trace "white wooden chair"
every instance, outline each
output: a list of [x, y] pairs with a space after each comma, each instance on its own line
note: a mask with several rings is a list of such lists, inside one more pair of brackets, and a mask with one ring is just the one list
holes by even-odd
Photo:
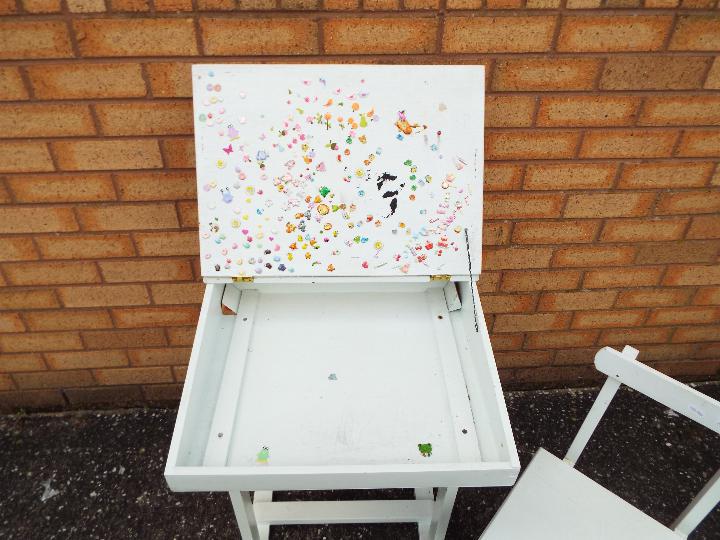
[[720, 501], [720, 469], [716, 472], [706, 485], [669, 528], [658, 522], [576, 470], [574, 466], [619, 387], [624, 384], [714, 431], [720, 434], [720, 402], [709, 397], [635, 360], [638, 353], [637, 349], [627, 346], [620, 352], [606, 346], [595, 355], [595, 368], [609, 376], [563, 460], [540, 448], [483, 534], [480, 540], [657, 540], [686, 538]]

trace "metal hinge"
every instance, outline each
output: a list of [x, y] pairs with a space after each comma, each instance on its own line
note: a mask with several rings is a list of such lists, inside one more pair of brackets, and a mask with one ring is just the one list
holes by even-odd
[[232, 277], [232, 281], [235, 282], [253, 282], [255, 277], [251, 276], [238, 276], [236, 277]]
[[436, 275], [430, 275], [430, 281], [449, 281], [450, 279], [450, 275], [444, 274], [438, 274]]

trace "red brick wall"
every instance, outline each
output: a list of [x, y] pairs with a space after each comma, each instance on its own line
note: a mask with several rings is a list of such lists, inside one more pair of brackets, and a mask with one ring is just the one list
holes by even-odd
[[189, 66], [192, 62], [286, 62], [481, 63], [487, 66], [485, 255], [480, 290], [505, 384], [563, 385], [592, 375], [591, 356], [599, 346], [633, 344], [642, 350], [642, 359], [678, 377], [717, 377], [720, 366], [720, 267], [717, 262], [720, 245], [720, 13], [714, 0], [448, 0], [0, 0], [0, 193], [0, 406], [7, 408], [152, 401], [177, 396], [187, 362], [202, 291], [198, 273]]

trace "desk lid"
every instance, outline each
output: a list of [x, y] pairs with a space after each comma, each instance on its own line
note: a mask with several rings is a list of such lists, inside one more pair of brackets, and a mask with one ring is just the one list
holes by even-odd
[[465, 276], [481, 272], [484, 68], [480, 66], [253, 65], [193, 65], [193, 93], [202, 275], [209, 281], [226, 281], [243, 276], [413, 276], [438, 275]]

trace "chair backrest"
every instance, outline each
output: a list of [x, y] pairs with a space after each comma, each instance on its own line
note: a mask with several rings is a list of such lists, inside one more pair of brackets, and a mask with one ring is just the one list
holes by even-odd
[[[639, 351], [628, 345], [620, 352], [606, 346], [595, 355], [595, 367], [608, 377], [563, 460], [574, 466], [620, 386], [624, 384], [687, 417], [720, 434], [720, 402], [641, 363], [636, 360]], [[720, 501], [720, 471], [719, 469], [670, 527], [677, 533], [686, 536], [695, 529], [704, 518]]]

